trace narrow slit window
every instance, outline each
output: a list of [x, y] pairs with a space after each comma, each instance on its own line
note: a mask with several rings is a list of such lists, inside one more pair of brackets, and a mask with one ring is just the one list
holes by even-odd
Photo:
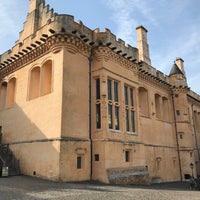
[[77, 156], [77, 169], [81, 169], [82, 167], [82, 157], [81, 156]]
[[125, 151], [125, 162], [130, 162], [130, 151]]
[[109, 129], [112, 129], [113, 125], [112, 119], [113, 121], [112, 112], [112, 105], [109, 104], [108, 107], [108, 121]]
[[96, 104], [96, 128], [99, 129], [101, 128], [101, 108], [100, 104]]

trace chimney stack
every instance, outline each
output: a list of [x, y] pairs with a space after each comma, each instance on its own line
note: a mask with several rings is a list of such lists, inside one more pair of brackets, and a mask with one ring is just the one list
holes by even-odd
[[183, 73], [185, 76], [184, 64], [184, 60], [181, 58], [176, 58], [176, 63], [179, 68]]
[[28, 0], [30, 1], [29, 6], [29, 13], [30, 13], [36, 10], [37, 8], [38, 10], [39, 5], [43, 2], [44, 4], [44, 0]]
[[137, 46], [139, 53], [139, 60], [142, 61], [143, 61], [149, 65], [151, 65], [151, 62], [149, 52], [149, 47], [147, 39], [147, 32], [148, 32], [143, 26], [139, 26], [136, 28], [137, 34]]

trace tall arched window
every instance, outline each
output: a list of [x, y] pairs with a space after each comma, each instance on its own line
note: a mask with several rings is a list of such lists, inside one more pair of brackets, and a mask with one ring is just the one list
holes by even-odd
[[52, 62], [53, 61], [50, 60], [46, 61], [42, 67], [42, 76], [41, 95], [45, 95], [51, 93], [52, 87]]
[[29, 99], [33, 99], [36, 98], [40, 96], [40, 67], [34, 67], [31, 71], [30, 76], [30, 80], [29, 95]]
[[144, 116], [149, 116], [149, 108], [148, 97], [148, 93], [146, 89], [142, 87], [140, 87], [138, 91], [139, 93], [139, 102], [140, 114]]
[[159, 94], [155, 94], [155, 104], [156, 116], [157, 118], [161, 118], [161, 96]]
[[1, 85], [0, 90], [0, 109], [2, 109], [6, 107], [6, 101], [7, 87], [7, 82], [3, 82]]
[[13, 78], [9, 80], [8, 84], [8, 88], [6, 100], [6, 106], [8, 107], [12, 107], [14, 103], [15, 95], [16, 80], [16, 78]]

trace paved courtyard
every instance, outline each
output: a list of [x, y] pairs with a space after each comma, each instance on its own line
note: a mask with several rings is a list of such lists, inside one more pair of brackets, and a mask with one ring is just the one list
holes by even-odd
[[86, 182], [82, 183], [61, 183], [48, 181], [31, 177], [25, 176], [12, 176], [14, 177], [0, 178], [0, 200], [60, 200], [100, 200], [104, 199], [109, 200], [170, 200], [200, 200], [200, 191], [189, 191], [189, 183], [185, 182], [181, 183], [167, 183], [159, 184], [148, 186], [117, 186]]

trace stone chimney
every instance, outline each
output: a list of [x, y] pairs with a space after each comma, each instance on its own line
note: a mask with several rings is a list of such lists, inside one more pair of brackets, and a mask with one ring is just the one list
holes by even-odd
[[42, 2], [45, 3], [43, 1], [45, 0], [28, 0], [30, 1], [29, 6], [29, 13], [30, 13], [36, 10], [36, 8], [37, 10], [39, 6]]
[[148, 32], [143, 26], [139, 26], [136, 28], [137, 34], [137, 46], [139, 53], [139, 60], [142, 61], [143, 61], [149, 65], [151, 65], [151, 62], [149, 52], [149, 46], [147, 40], [147, 32]]
[[181, 58], [176, 58], [176, 61], [175, 61], [180, 70], [182, 71], [185, 76], [184, 64], [184, 60]]

